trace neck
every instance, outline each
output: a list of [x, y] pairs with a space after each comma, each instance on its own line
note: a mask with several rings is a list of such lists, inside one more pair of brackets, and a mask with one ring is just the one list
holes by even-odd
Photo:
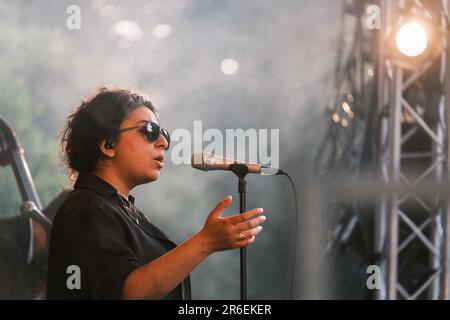
[[109, 168], [100, 168], [95, 171], [94, 174], [102, 179], [111, 185], [116, 189], [118, 193], [127, 199], [131, 190], [134, 187], [127, 185], [127, 184], [119, 175], [115, 173], [115, 172], [112, 168], [108, 167]]

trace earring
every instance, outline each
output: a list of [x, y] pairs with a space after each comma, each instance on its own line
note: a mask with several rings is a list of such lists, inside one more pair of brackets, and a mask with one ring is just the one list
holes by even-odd
[[113, 148], [112, 143], [111, 141], [107, 141], [106, 143], [105, 141], [104, 147], [107, 149], [112, 149]]

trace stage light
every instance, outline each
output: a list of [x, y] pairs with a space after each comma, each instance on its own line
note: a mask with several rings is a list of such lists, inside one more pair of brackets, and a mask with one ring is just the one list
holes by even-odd
[[420, 24], [416, 22], [408, 22], [400, 27], [396, 35], [396, 44], [399, 51], [403, 54], [409, 57], [416, 57], [424, 53], [427, 48], [428, 44], [428, 39], [426, 31], [424, 27]]
[[121, 21], [120, 21], [114, 25], [114, 32], [121, 37], [126, 40], [130, 42], [136, 42], [140, 41], [143, 35], [143, 32], [141, 28], [138, 24], [137, 22], [128, 20], [123, 20]]
[[167, 38], [170, 34], [172, 29], [170, 25], [166, 24], [158, 24], [153, 30], [153, 35], [157, 38], [164, 39], [162, 38]]
[[339, 123], [341, 120], [338, 114], [336, 113], [335, 112], [332, 116], [332, 120], [336, 123]]
[[439, 17], [432, 12], [415, 6], [405, 8], [401, 11], [394, 20], [391, 26], [387, 26], [385, 40], [385, 51], [390, 61], [395, 65], [407, 70], [417, 70], [431, 65], [429, 64], [440, 56], [442, 49], [440, 36], [441, 34], [441, 29]]
[[351, 109], [348, 103], [347, 102], [343, 102], [342, 104], [342, 108], [346, 113], [350, 113], [351, 111]]
[[349, 118], [352, 119], [354, 118], [354, 114], [351, 110], [348, 114]]
[[239, 64], [236, 60], [232, 59], [224, 59], [221, 63], [221, 68], [222, 72], [228, 75], [231, 75], [237, 72], [239, 68]]

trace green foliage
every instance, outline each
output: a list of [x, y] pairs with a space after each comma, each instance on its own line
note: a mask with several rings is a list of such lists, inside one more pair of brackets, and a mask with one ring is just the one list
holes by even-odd
[[[20, 143], [25, 152], [25, 156], [37, 190], [43, 204], [47, 203], [57, 194], [64, 184], [65, 180], [61, 164], [58, 164], [56, 130], [59, 125], [47, 120], [52, 118], [52, 111], [58, 108], [47, 101], [44, 94], [38, 92], [39, 77], [42, 72], [52, 71], [48, 64], [54, 65], [53, 61], [58, 61], [58, 50], [54, 50], [54, 46], [47, 44], [56, 43], [64, 43], [64, 39], [60, 39], [61, 35], [56, 32], [51, 32], [45, 28], [39, 29], [22, 26], [14, 11], [10, 9], [10, 11], [1, 13], [0, 26], [0, 114], [5, 118], [16, 133]], [[10, 166], [0, 167], [0, 215], [19, 214], [21, 201], [16, 180]]]

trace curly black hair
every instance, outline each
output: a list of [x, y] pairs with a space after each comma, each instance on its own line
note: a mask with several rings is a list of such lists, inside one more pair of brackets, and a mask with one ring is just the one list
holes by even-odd
[[105, 140], [114, 142], [117, 138], [116, 132], [129, 113], [139, 107], [146, 107], [156, 114], [156, 110], [152, 103], [142, 94], [126, 89], [110, 89], [106, 87], [101, 87], [95, 95], [83, 100], [73, 111], [67, 119], [65, 126], [60, 134], [60, 142], [63, 160], [68, 168], [71, 172], [94, 172], [99, 162], [103, 155], [100, 150], [99, 143]]

